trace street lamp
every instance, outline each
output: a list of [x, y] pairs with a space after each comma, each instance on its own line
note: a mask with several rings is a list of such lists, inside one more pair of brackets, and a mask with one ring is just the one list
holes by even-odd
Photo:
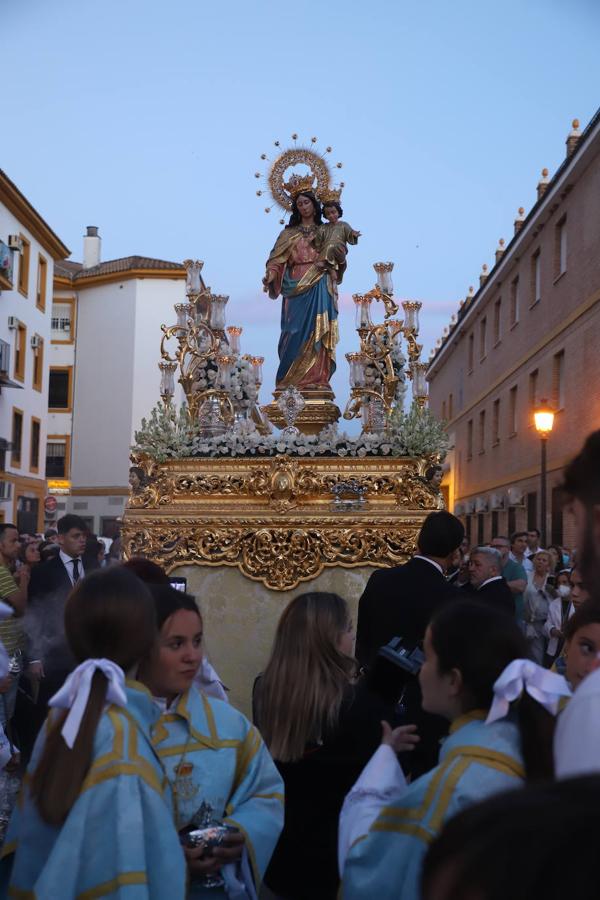
[[547, 459], [546, 455], [547, 447], [547, 439], [552, 430], [554, 422], [554, 412], [548, 404], [547, 400], [542, 399], [539, 406], [535, 409], [533, 414], [536, 430], [541, 440], [541, 546], [546, 547], [547, 530], [546, 523], [547, 514], [546, 507], [546, 502], [547, 488], [546, 484], [547, 474]]

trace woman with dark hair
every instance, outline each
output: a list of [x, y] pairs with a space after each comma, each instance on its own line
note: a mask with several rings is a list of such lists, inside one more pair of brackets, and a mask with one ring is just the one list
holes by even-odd
[[158, 714], [152, 700], [139, 684], [125, 680], [151, 648], [156, 634], [153, 604], [147, 588], [136, 577], [122, 568], [92, 573], [80, 581], [70, 595], [65, 606], [65, 629], [70, 648], [79, 665], [48, 704], [53, 708], [35, 746], [21, 800], [10, 823], [3, 851], [1, 881], [10, 896], [71, 899], [84, 896], [155, 897], [185, 898], [185, 863], [172, 817], [170, 792], [165, 795], [163, 769], [151, 743], [150, 730]]
[[[173, 790], [176, 827], [181, 834], [192, 881], [189, 897], [225, 897], [235, 885], [238, 899], [254, 897], [283, 825], [283, 785], [271, 758], [257, 731], [240, 712], [227, 704], [199, 693], [193, 683], [202, 659], [203, 622], [194, 598], [169, 586], [154, 585], [150, 588], [154, 601], [159, 635], [151, 651], [140, 665], [138, 677], [148, 688], [164, 713], [154, 727], [153, 744], [163, 763]], [[205, 826], [214, 820], [233, 827], [223, 844], [210, 850], [185, 845], [185, 833]], [[207, 876], [222, 883], [208, 890], [201, 884]]]
[[[354, 683], [357, 666], [352, 654], [354, 633], [347, 603], [334, 593], [311, 592], [297, 596], [284, 610], [278, 625], [270, 659], [255, 687], [255, 720], [283, 777], [285, 785], [285, 826], [265, 877], [265, 884], [277, 897], [289, 900], [335, 900], [339, 884], [336, 858], [338, 819], [343, 799], [381, 740], [381, 720], [393, 715], [393, 710]], [[404, 749], [411, 749], [416, 738], [408, 737]]]
[[21, 540], [18, 558], [20, 564], [19, 568], [25, 567], [29, 570], [29, 574], [31, 574], [31, 569], [41, 561], [40, 548], [40, 541], [34, 538], [35, 539]]
[[451, 720], [450, 735], [441, 748], [439, 765], [407, 786], [399, 784], [395, 798], [382, 808], [364, 833], [352, 835], [353, 841], [343, 867], [343, 900], [370, 897], [410, 900], [418, 898], [421, 865], [427, 847], [444, 823], [462, 808], [527, 781], [552, 777], [552, 751], [553, 715], [529, 694], [531, 688], [554, 712], [559, 696], [569, 693], [564, 679], [537, 666], [527, 658], [527, 644], [516, 622], [499, 611], [469, 599], [446, 605], [432, 618], [424, 639], [425, 659], [419, 675], [424, 709]]
[[321, 220], [321, 206], [311, 191], [301, 191], [293, 197], [290, 221], [280, 234], [266, 264], [266, 272], [263, 282], [264, 289], [273, 300], [282, 294], [281, 333], [278, 349], [280, 362], [276, 378], [277, 389], [293, 385], [298, 388], [329, 389], [329, 380], [335, 369], [335, 346], [338, 340], [337, 307], [335, 301], [335, 290], [331, 275], [323, 261], [319, 260], [319, 251], [315, 245]]

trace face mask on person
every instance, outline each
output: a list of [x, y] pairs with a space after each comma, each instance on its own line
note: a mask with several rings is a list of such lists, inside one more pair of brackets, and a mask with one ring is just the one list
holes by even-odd
[[558, 593], [563, 599], [568, 597], [570, 594], [570, 586], [568, 585], [560, 584], [557, 589]]

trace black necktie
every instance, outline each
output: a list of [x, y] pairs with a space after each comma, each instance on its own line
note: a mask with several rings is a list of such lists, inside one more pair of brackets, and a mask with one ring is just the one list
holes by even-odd
[[74, 585], [77, 583], [80, 577], [79, 564], [79, 558], [72, 558], [73, 567], [72, 580]]

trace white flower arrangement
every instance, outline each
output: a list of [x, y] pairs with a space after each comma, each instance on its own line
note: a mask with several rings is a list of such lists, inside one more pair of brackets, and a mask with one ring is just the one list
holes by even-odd
[[[243, 357], [236, 357], [231, 367], [229, 379], [229, 395], [236, 410], [245, 413], [255, 405], [258, 399], [258, 389], [256, 384], [254, 370], [251, 362]], [[218, 366], [213, 357], [200, 361], [196, 367], [193, 387], [195, 391], [200, 392], [217, 387], [218, 377]], [[224, 341], [221, 348], [224, 353], [228, 351], [228, 346]]]
[[[407, 388], [406, 381], [406, 360], [398, 344], [394, 342], [390, 354], [395, 375], [398, 379], [394, 397], [394, 403], [401, 406], [403, 405]], [[365, 383], [365, 387], [369, 389], [381, 392], [383, 388], [383, 376], [380, 370], [376, 367], [374, 363], [366, 363], [364, 367]]]
[[448, 440], [443, 424], [427, 409], [420, 410], [415, 404], [407, 414], [401, 409], [396, 409], [390, 418], [386, 432], [351, 437], [337, 429], [335, 424], [327, 426], [317, 435], [304, 435], [286, 436], [283, 432], [262, 436], [250, 420], [236, 421], [224, 435], [208, 438], [202, 435], [197, 422], [190, 422], [185, 404], [178, 411], [172, 406], [165, 407], [159, 404], [152, 410], [149, 420], [142, 420], [141, 427], [135, 434], [134, 452], [147, 455], [158, 462], [173, 459], [208, 456], [271, 456], [282, 454], [316, 457], [320, 456], [361, 457], [376, 455], [383, 456], [444, 457], [448, 447]]

